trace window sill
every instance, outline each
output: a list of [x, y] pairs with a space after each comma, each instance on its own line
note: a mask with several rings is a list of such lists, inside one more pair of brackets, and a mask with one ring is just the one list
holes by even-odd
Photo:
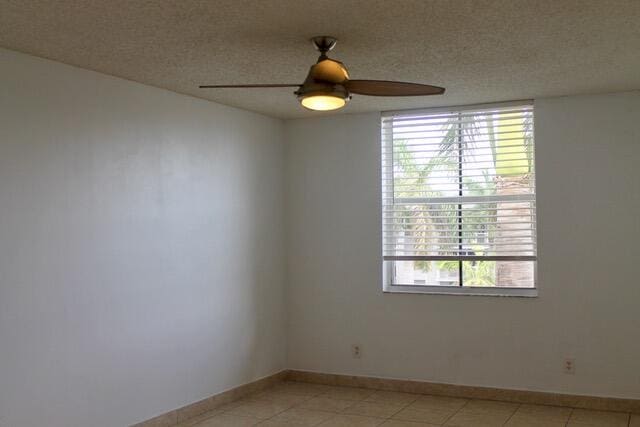
[[497, 287], [470, 287], [448, 286], [429, 286], [407, 285], [385, 285], [383, 291], [385, 293], [402, 293], [419, 294], [442, 295], [482, 296], [503, 297], [515, 297], [534, 298], [538, 296], [538, 292], [537, 288], [519, 288]]

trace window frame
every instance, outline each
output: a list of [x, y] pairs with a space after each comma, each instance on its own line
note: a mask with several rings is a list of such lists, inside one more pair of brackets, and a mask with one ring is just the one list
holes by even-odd
[[[464, 285], [462, 271], [463, 262], [472, 260], [459, 260], [459, 279], [462, 284], [454, 285], [421, 285], [397, 284], [393, 283], [395, 263], [400, 260], [386, 260], [382, 256], [382, 267], [383, 289], [384, 293], [447, 295], [518, 297], [537, 297], [539, 288], [538, 279], [538, 264], [539, 224], [538, 213], [536, 208], [535, 222], [536, 250], [536, 259], [527, 261], [533, 263], [533, 287], [527, 288], [520, 287], [498, 286], [491, 287], [483, 286], [472, 286]], [[382, 112], [380, 119], [382, 123], [385, 117], [404, 114], [433, 114], [447, 112], [461, 112], [485, 109], [530, 105], [534, 111], [532, 124], [534, 142], [533, 151], [536, 160], [535, 135], [535, 107], [533, 99], [516, 101], [458, 106], [442, 107], [422, 109], [398, 110]], [[385, 154], [385, 149], [393, 152], [393, 144], [385, 144], [381, 134], [381, 157]], [[381, 181], [385, 179], [384, 165], [380, 157], [379, 162], [381, 173]], [[535, 190], [534, 197], [537, 203], [537, 173], [533, 177]], [[384, 209], [384, 205], [381, 205], [381, 213]], [[460, 165], [460, 173], [464, 169]], [[381, 196], [384, 193], [381, 187]], [[514, 261], [518, 260], [516, 255]], [[492, 257], [482, 257], [483, 259]]]

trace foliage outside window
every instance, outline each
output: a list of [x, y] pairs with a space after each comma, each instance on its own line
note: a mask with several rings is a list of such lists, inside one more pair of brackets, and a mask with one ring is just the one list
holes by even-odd
[[495, 289], [535, 289], [536, 237], [535, 184], [533, 105], [503, 105], [392, 113], [384, 114], [382, 121], [382, 145], [383, 248], [386, 289], [410, 291], [430, 290], [445, 291], [450, 288], [483, 288], [486, 293], [499, 293]]

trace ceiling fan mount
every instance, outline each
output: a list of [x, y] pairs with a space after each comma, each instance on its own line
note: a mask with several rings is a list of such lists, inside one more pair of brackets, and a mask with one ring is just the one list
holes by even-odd
[[334, 48], [337, 42], [337, 38], [330, 36], [316, 36], [311, 39], [311, 41], [316, 50], [325, 55]]
[[351, 98], [351, 94], [356, 94], [374, 96], [416, 96], [435, 95], [444, 93], [445, 89], [441, 87], [415, 83], [375, 80], [351, 80], [347, 70], [342, 62], [330, 58], [326, 55], [336, 46], [337, 38], [330, 36], [316, 36], [311, 39], [312, 44], [320, 53], [318, 60], [310, 69], [305, 81], [301, 84], [260, 84], [238, 85], [203, 85], [199, 88], [258, 88], [295, 87], [299, 88], [294, 92], [303, 107], [317, 111], [324, 111], [333, 110], [344, 107]]

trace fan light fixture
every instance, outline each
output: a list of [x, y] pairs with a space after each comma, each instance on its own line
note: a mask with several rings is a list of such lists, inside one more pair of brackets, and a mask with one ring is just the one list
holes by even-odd
[[311, 40], [316, 49], [320, 52], [317, 62], [311, 66], [306, 78], [302, 84], [279, 83], [255, 84], [200, 85], [200, 88], [275, 88], [296, 87], [297, 89], [294, 93], [303, 107], [315, 111], [329, 111], [343, 108], [351, 98], [351, 94], [374, 96], [419, 96], [444, 94], [445, 89], [441, 87], [415, 83], [377, 80], [351, 80], [349, 74], [343, 63], [327, 56], [328, 52], [334, 48], [337, 40], [330, 36], [317, 36]]
[[342, 108], [346, 105], [346, 100], [340, 97], [329, 95], [315, 95], [313, 96], [303, 97], [300, 101], [303, 107], [311, 110], [320, 111], [327, 111], [334, 110]]
[[307, 91], [300, 89], [297, 94], [300, 102], [302, 106], [310, 110], [319, 111], [327, 111], [336, 110], [344, 107], [350, 98], [348, 91], [340, 86], [336, 86], [334, 87], [320, 88]]

